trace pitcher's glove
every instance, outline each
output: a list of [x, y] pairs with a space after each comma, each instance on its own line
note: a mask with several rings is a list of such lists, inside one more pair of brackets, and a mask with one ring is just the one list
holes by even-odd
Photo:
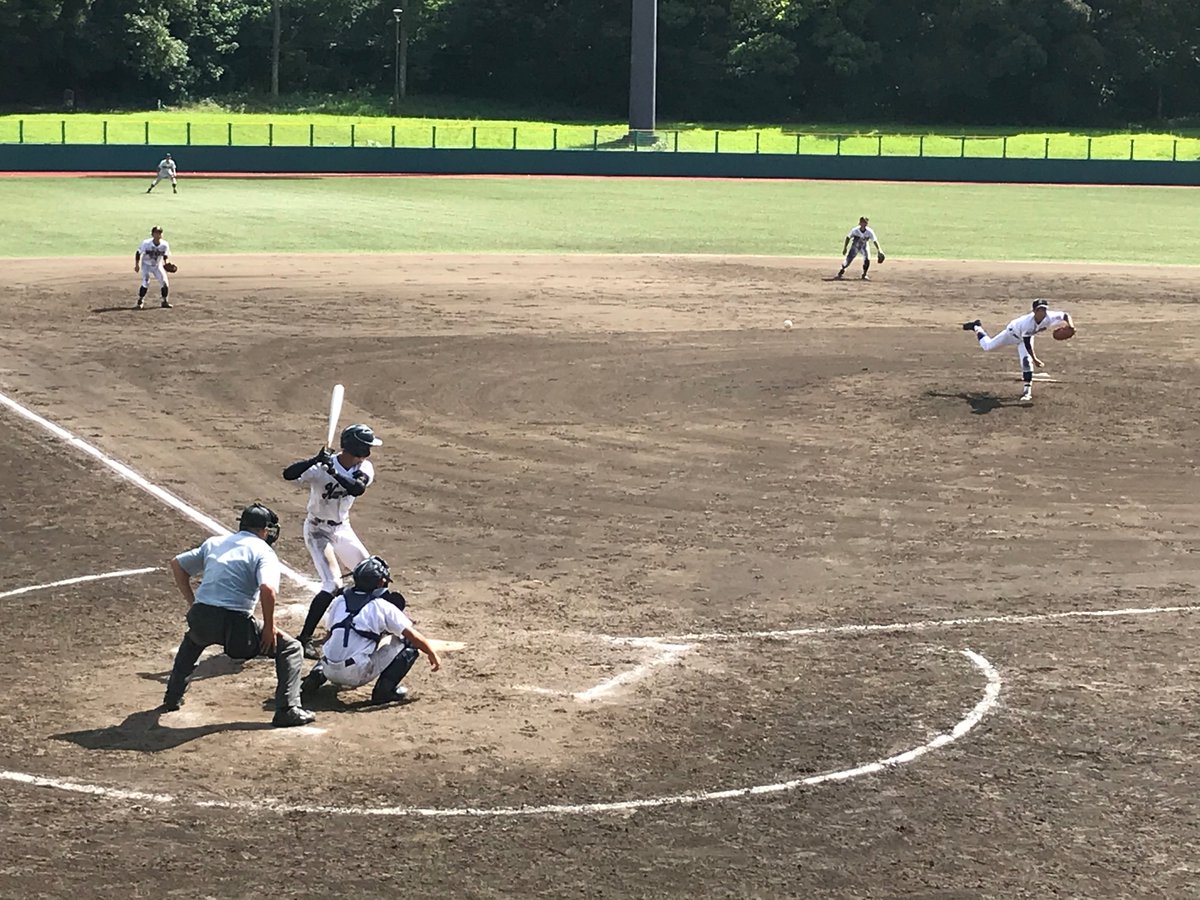
[[882, 264], [886, 258], [885, 254], [882, 251], [878, 253], [877, 260], [877, 264]]
[[163, 268], [169, 273], [174, 273], [178, 271], [178, 266], [171, 262], [165, 262]]
[[1052, 337], [1056, 340], [1061, 341], [1068, 340], [1075, 335], [1075, 328], [1068, 324], [1062, 324], [1052, 331]]

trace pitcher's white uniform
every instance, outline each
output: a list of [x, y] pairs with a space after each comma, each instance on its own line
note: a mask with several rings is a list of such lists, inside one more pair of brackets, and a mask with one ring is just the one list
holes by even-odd
[[1031, 340], [1037, 334], [1067, 322], [1067, 313], [1062, 310], [1048, 310], [1040, 323], [1035, 320], [1035, 313], [1031, 312], [1010, 321], [1003, 331], [990, 338], [982, 328], [977, 329], [977, 335], [981, 349], [988, 351], [1006, 346], [1017, 345], [1022, 371], [1032, 371], [1032, 357], [1026, 339]]
[[150, 278], [154, 277], [163, 287], [169, 286], [168, 275], [163, 266], [170, 256], [169, 243], [164, 239], [160, 239], [156, 245], [152, 237], [142, 242], [137, 251], [140, 255], [141, 275], [141, 285], [144, 289], [148, 286]]
[[[341, 573], [334, 571], [333, 563], [339, 562], [348, 569], [352, 569], [371, 555], [350, 526], [349, 514], [355, 499], [320, 465], [311, 465], [298, 479], [310, 486], [310, 496], [303, 531], [305, 542], [322, 583], [322, 590], [332, 593], [340, 586]], [[343, 477], [353, 479], [360, 471], [366, 478], [367, 486], [374, 482], [374, 469], [370, 460], [363, 460], [346, 470], [335, 456], [330, 463]], [[336, 558], [332, 564], [327, 555], [330, 548]]]

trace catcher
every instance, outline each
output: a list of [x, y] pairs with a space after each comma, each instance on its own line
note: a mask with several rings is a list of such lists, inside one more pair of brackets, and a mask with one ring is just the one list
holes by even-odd
[[143, 241], [135, 253], [135, 272], [141, 272], [141, 282], [136, 309], [144, 309], [144, 299], [146, 295], [150, 278], [154, 277], [160, 284], [161, 308], [172, 308], [168, 300], [169, 288], [168, 273], [177, 272], [177, 266], [169, 261], [170, 253], [168, 242], [163, 239], [162, 227], [154, 226], [151, 231], [151, 237]]
[[1057, 340], [1067, 340], [1077, 332], [1073, 320], [1067, 312], [1059, 310], [1049, 310], [1047, 300], [1039, 298], [1032, 301], [1032, 311], [1009, 322], [1003, 331], [993, 337], [989, 336], [978, 319], [962, 324], [963, 330], [974, 332], [981, 349], [987, 351], [1006, 346], [1017, 345], [1024, 385], [1021, 401], [1032, 401], [1033, 367], [1042, 368], [1044, 363], [1034, 352], [1033, 340], [1035, 335], [1054, 326], [1053, 337]]
[[364, 560], [353, 569], [353, 587], [341, 591], [334, 599], [331, 611], [332, 626], [322, 649], [320, 661], [301, 682], [302, 696], [309, 697], [328, 681], [339, 687], [357, 688], [375, 680], [371, 700], [374, 705], [407, 700], [408, 690], [400, 684], [422, 652], [427, 656], [432, 670], [436, 672], [441, 667], [438, 654], [405, 613], [405, 600], [401, 592], [389, 590], [391, 579], [389, 568], [384, 560], [376, 556]]
[[876, 259], [879, 264], [883, 263], [886, 257], [873, 230], [869, 226], [869, 219], [864, 216], [859, 219], [858, 225], [849, 232], [845, 239], [842, 253], [844, 257], [841, 267], [835, 278], [839, 280], [843, 278], [846, 270], [860, 254], [863, 258], [861, 280], [870, 281], [868, 271], [871, 265], [870, 250], [869, 245], [873, 243], [877, 254]]

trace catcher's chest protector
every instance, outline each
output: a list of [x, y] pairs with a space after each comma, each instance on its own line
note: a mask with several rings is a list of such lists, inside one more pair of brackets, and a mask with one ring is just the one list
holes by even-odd
[[354, 588], [343, 592], [343, 597], [346, 607], [346, 617], [330, 628], [330, 634], [339, 629], [344, 629], [343, 638], [343, 647], [348, 646], [349, 633], [352, 631], [377, 643], [381, 640], [382, 635], [354, 627], [353, 619], [372, 601], [382, 595], [383, 590], [367, 593]]

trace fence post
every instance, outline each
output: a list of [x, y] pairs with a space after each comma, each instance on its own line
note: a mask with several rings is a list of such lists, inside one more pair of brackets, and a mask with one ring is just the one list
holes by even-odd
[[395, 149], [396, 143], [396, 127], [393, 123], [391, 126], [390, 139], [390, 145], [392, 149]]
[[18, 144], [24, 144], [24, 120], [22, 119], [18, 121]]
[[437, 127], [434, 123], [431, 127], [431, 149], [437, 149]]
[[353, 149], [356, 145], [356, 127], [355, 123], [350, 123], [350, 145]]
[[882, 134], [877, 135], [877, 157], [882, 157]]
[[232, 122], [227, 122], [227, 145], [232, 147], [233, 143], [233, 133]]
[[1046, 136], [1044, 147], [1044, 159], [1049, 159], [1049, 152], [1050, 138]]
[[965, 158], [965, 145], [966, 135], [960, 137], [960, 158]]
[[107, 120], [103, 120], [102, 125], [102, 141], [106, 146], [108, 142], [107, 138], [108, 134], [108, 124]]
[[61, 144], [66, 144], [66, 120], [60, 120], [60, 138]]
[[598, 149], [598, 129], [594, 129], [593, 136], [593, 149], [594, 151]]
[[1174, 138], [1172, 148], [1172, 162], [1177, 161], [1177, 150], [1178, 140]]
[[796, 136], [795, 147], [795, 155], [800, 155], [800, 143], [801, 137], [798, 132]]
[[679, 132], [677, 129], [674, 133], [674, 152], [678, 153], [679, 147]]
[[1090, 161], [1092, 158], [1092, 147], [1093, 139], [1090, 135], [1087, 139], [1087, 152], [1086, 159]]
[[558, 128], [556, 127], [552, 129], [552, 149], [558, 149]]
[[191, 136], [191, 125], [190, 121], [185, 123], [186, 141], [186, 146], [191, 146], [192, 139]]
[[714, 132], [714, 153], [720, 153], [719, 146], [720, 131], [718, 130]]
[[1130, 149], [1129, 160], [1132, 161], [1134, 160], [1134, 151], [1135, 139], [1131, 137], [1130, 142]]
[[273, 123], [268, 123], [268, 147], [273, 147]]
[[843, 135], [839, 134], [836, 137], [836, 155], [840, 157], [842, 154], [842, 147]]
[[757, 155], [760, 151], [760, 143], [761, 133], [758, 131], [756, 131], [756, 141], [755, 152]]
[[472, 136], [472, 143], [471, 147], [473, 150], [477, 148], [477, 126], [472, 126], [471, 134]]
[[515, 150], [517, 149], [518, 139], [518, 129], [515, 125], [512, 130], [512, 149]]
[[1007, 159], [1007, 147], [1008, 135], [1002, 137], [1002, 158]]
[[918, 156], [923, 158], [924, 154], [923, 150], [924, 148], [925, 135], [919, 135], [919, 141]]
[[309, 146], [310, 148], [314, 146], [315, 130], [315, 124], [310, 123], [309, 128]]

